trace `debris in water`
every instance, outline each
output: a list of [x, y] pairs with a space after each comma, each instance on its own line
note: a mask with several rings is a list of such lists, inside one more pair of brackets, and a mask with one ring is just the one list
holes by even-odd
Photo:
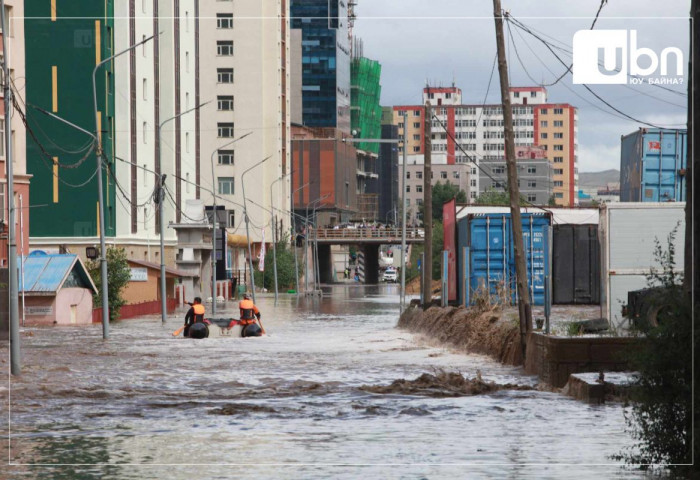
[[512, 384], [500, 384], [484, 381], [479, 372], [474, 379], [468, 379], [459, 373], [453, 372], [438, 371], [435, 375], [426, 373], [413, 380], [398, 379], [387, 386], [361, 386], [361, 390], [372, 393], [387, 394], [421, 395], [433, 397], [454, 397], [492, 393], [501, 390], [532, 390], [532, 387]]
[[241, 404], [231, 404], [220, 408], [216, 408], [209, 411], [208, 414], [217, 415], [246, 415], [250, 413], [278, 413], [274, 408], [260, 405], [239, 403]]

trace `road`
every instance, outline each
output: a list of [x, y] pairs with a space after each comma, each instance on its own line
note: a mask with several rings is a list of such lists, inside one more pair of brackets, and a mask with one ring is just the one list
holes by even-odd
[[[11, 380], [11, 444], [9, 473], [29, 478], [283, 478], [458, 478], [470, 473], [482, 478], [636, 478], [638, 474], [613, 465], [610, 456], [632, 442], [625, 433], [622, 405], [590, 406], [546, 390], [502, 391], [487, 395], [445, 398], [367, 393], [359, 388], [364, 385], [383, 385], [442, 369], [461, 372], [471, 377], [480, 372], [486, 380], [534, 386], [538, 379], [482, 356], [449, 351], [397, 328], [398, 292], [396, 285], [373, 287], [349, 285], [332, 288], [332, 296], [319, 300], [283, 296], [276, 309], [270, 296], [258, 299], [268, 337], [250, 339], [224, 338], [197, 340], [174, 338], [169, 334], [183, 323], [174, 316], [164, 328], [156, 316], [114, 323], [109, 341], [101, 340], [101, 326], [22, 329], [23, 375]], [[225, 312], [235, 315], [235, 304], [229, 304]], [[8, 454], [6, 437], [2, 446]]]

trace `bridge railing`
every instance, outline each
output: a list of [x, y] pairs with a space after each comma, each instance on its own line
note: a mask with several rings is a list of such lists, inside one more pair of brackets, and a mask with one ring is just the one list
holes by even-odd
[[[366, 240], [390, 238], [400, 240], [402, 235], [402, 228], [358, 228], [354, 229], [344, 228], [335, 229], [331, 228], [320, 228], [315, 231], [310, 228], [309, 235], [309, 239], [330, 240]], [[415, 228], [411, 227], [406, 229], [406, 238], [410, 240], [421, 239], [425, 236], [423, 228]]]

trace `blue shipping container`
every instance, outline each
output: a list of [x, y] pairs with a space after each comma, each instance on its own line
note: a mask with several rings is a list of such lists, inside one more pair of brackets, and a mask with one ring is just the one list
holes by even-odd
[[678, 129], [639, 128], [639, 130], [621, 138], [620, 191], [620, 200], [624, 202], [654, 202], [685, 201], [687, 146], [687, 131]]
[[[469, 299], [473, 299], [474, 293], [483, 290], [487, 285], [491, 294], [495, 295], [506, 286], [510, 290], [512, 303], [516, 303], [516, 289], [515, 258], [510, 214], [474, 214], [461, 219], [458, 223], [458, 241], [460, 258], [463, 246], [469, 246], [469, 274], [468, 285], [470, 290]], [[545, 239], [546, 227], [551, 225], [551, 217], [547, 212], [522, 214], [524, 245], [527, 262], [528, 282], [531, 304], [536, 305], [544, 305], [544, 296], [545, 276], [548, 265]], [[458, 288], [461, 303], [462, 288]]]

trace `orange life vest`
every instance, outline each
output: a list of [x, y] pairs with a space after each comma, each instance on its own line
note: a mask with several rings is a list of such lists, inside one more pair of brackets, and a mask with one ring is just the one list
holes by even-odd
[[193, 308], [194, 316], [194, 323], [201, 322], [203, 322], [204, 318], [205, 310], [204, 306], [201, 304], [195, 304], [191, 307]]
[[259, 311], [253, 302], [249, 299], [244, 299], [239, 302], [240, 315], [241, 323], [245, 325], [245, 324], [254, 323], [254, 317]]

